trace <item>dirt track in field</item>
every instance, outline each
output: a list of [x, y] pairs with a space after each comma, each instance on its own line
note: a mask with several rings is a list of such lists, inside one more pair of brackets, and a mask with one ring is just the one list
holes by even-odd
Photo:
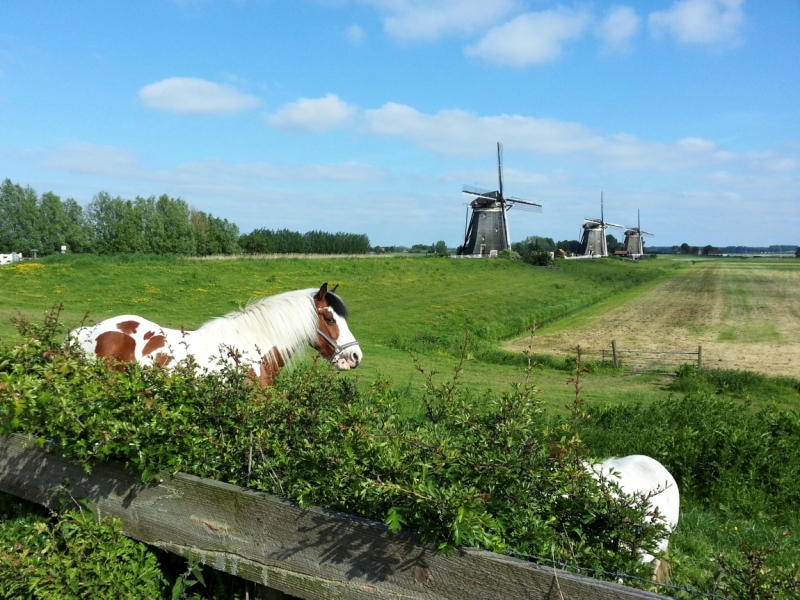
[[[702, 345], [704, 365], [712, 368], [741, 369], [800, 378], [800, 261], [786, 261], [782, 263], [758, 263], [754, 261], [712, 261], [700, 263], [625, 303], [580, 320], [575, 326], [545, 328], [536, 334], [532, 345], [535, 353], [568, 354], [579, 343], [589, 358], [599, 358], [602, 348], [610, 349], [613, 339], [622, 350], [695, 351]], [[522, 351], [531, 340], [527, 337], [504, 344], [506, 350]]]

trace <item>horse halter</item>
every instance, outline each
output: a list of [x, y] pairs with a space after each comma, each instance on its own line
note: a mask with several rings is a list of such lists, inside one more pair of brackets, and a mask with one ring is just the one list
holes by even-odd
[[335, 340], [334, 340], [319, 328], [317, 330], [318, 335], [322, 337], [331, 347], [335, 351], [329, 359], [328, 359], [331, 364], [335, 364], [342, 356], [347, 348], [359, 345], [357, 341], [354, 341], [341, 345]]

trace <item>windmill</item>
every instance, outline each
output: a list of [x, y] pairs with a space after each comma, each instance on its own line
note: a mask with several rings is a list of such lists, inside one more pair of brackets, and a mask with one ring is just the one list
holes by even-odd
[[[507, 197], [503, 195], [502, 144], [498, 142], [497, 147], [499, 188], [495, 191], [490, 191], [467, 185], [463, 185], [462, 192], [476, 197], [470, 202], [467, 214], [468, 221], [465, 230], [464, 242], [460, 254], [467, 255], [487, 256], [510, 248], [510, 238], [506, 213], [512, 206], [524, 211], [541, 212], [542, 208], [540, 204], [514, 197]], [[473, 212], [469, 219], [469, 207]]]
[[606, 237], [606, 227], [625, 228], [621, 225], [610, 223], [604, 221], [603, 194], [601, 191], [601, 216], [599, 220], [585, 217], [585, 221], [582, 226], [580, 254], [584, 256], [597, 257], [603, 257], [608, 256]]
[[642, 236], [645, 235], [655, 235], [654, 234], [641, 230], [640, 223], [640, 214], [638, 209], [637, 211], [637, 227], [633, 228], [627, 228], [625, 232], [624, 250], [628, 253], [628, 256], [637, 257], [644, 254]]

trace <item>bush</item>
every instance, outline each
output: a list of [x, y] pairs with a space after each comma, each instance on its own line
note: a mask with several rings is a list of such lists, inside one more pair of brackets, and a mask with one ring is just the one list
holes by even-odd
[[404, 418], [396, 407], [399, 393], [384, 381], [362, 390], [350, 379], [338, 377], [327, 365], [283, 371], [273, 389], [249, 384], [246, 368], [227, 368], [216, 374], [197, 373], [189, 362], [169, 371], [129, 364], [118, 371], [86, 359], [75, 349], [65, 344], [54, 314], [41, 327], [19, 322], [25, 343], [0, 350], [0, 432], [23, 431], [38, 441], [53, 440], [54, 450], [88, 467], [113, 458], [142, 473], [145, 480], [157, 478], [160, 472], [176, 470], [246, 486], [295, 500], [303, 505], [318, 505], [385, 521], [391, 528], [415, 530], [447, 551], [456, 544], [550, 556], [595, 568], [646, 575], [649, 569], [635, 558], [640, 551], [652, 552], [664, 528], [647, 522], [643, 500], [608, 494], [582, 467], [587, 451], [571, 423], [549, 430], [535, 388], [527, 381], [478, 410], [458, 384], [466, 347], [451, 378], [441, 383], [420, 366], [426, 382], [424, 419]]
[[751, 371], [733, 370], [699, 369], [693, 365], [686, 364], [679, 367], [675, 381], [670, 385], [671, 389], [685, 393], [703, 392], [717, 394], [728, 394], [742, 398], [746, 398], [752, 395], [767, 396], [800, 393], [800, 380], [788, 377], [773, 377]]
[[6, 495], [0, 495], [0, 599], [21, 598], [53, 599], [72, 598], [100, 599], [139, 598], [164, 598], [167, 584], [156, 556], [146, 545], [121, 536], [119, 520], [106, 518], [99, 520], [89, 511], [81, 507], [52, 514], [51, 518], [30, 510], [22, 503]]
[[731, 399], [702, 393], [692, 393], [681, 399], [671, 397], [667, 401], [590, 408], [591, 419], [582, 424], [581, 431], [587, 444], [602, 455], [646, 454], [659, 460], [675, 477], [683, 496], [705, 506], [720, 507], [731, 513], [749, 517], [769, 516], [796, 522], [800, 495], [800, 413], [769, 408], [755, 412]]

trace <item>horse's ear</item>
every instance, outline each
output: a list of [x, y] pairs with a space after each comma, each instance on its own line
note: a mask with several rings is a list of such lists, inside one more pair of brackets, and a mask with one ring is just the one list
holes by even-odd
[[322, 284], [322, 285], [317, 293], [314, 297], [315, 300], [320, 301], [324, 300], [326, 295], [327, 295], [327, 289], [328, 283], [326, 282]]
[[330, 291], [331, 293], [335, 293], [339, 286], [338, 282]]

